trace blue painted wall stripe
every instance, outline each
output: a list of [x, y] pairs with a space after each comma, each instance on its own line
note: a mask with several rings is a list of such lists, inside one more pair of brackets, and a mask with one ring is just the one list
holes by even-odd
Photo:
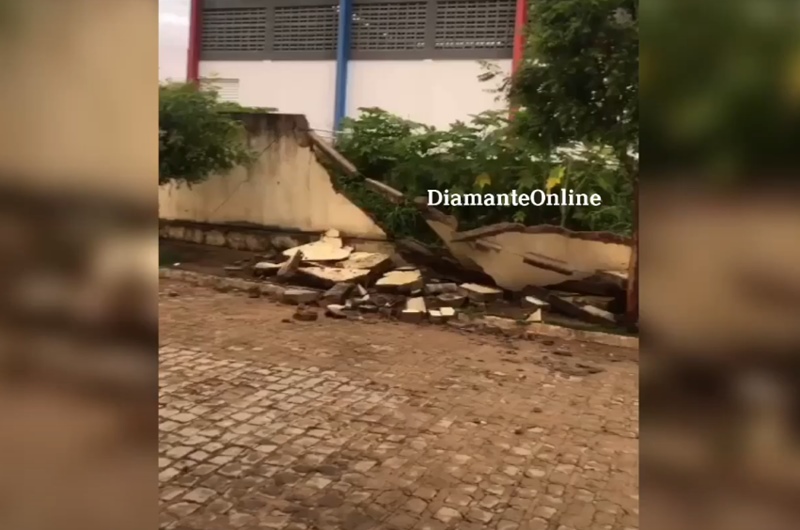
[[348, 74], [348, 66], [351, 36], [352, 18], [352, 0], [340, 0], [339, 7], [339, 18], [336, 63], [335, 97], [334, 106], [334, 131], [339, 132], [341, 128], [343, 120], [346, 114], [347, 96]]

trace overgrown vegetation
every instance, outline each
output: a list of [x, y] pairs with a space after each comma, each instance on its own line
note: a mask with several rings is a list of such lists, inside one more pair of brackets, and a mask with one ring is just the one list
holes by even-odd
[[[557, 207], [553, 206], [440, 208], [458, 219], [462, 230], [491, 223], [513, 221], [529, 224], [554, 224], [575, 230], [605, 230], [627, 235], [632, 232], [634, 184], [638, 168], [638, 0], [536, 0], [531, 2], [526, 57], [517, 78], [504, 80], [508, 102], [519, 107], [511, 123], [504, 113], [487, 112], [442, 131], [405, 120], [378, 109], [362, 109], [359, 118], [348, 120], [336, 147], [357, 166], [363, 175], [386, 183], [411, 196], [424, 195], [428, 189], [446, 189], [453, 193], [503, 193], [541, 189], [558, 192], [561, 188], [602, 196], [601, 207]], [[375, 215], [394, 236], [425, 236], [424, 224], [411, 206], [395, 206], [364, 187], [360, 179], [339, 177], [339, 183], [352, 198]], [[497, 78], [497, 72], [489, 70], [480, 79], [487, 81]]]
[[638, 79], [639, 59], [638, 24], [638, 0], [532, 0], [530, 7], [526, 54], [522, 67], [512, 82], [511, 100], [526, 109], [515, 128], [520, 135], [548, 149], [552, 149], [570, 142], [580, 142], [584, 144], [610, 146], [613, 155], [622, 162], [622, 171], [629, 171], [628, 160], [630, 153], [638, 150]]
[[[608, 150], [586, 149], [572, 145], [549, 151], [515, 134], [506, 116], [497, 112], [486, 112], [473, 118], [469, 123], [456, 123], [446, 130], [440, 130], [399, 118], [380, 109], [362, 109], [359, 118], [346, 120], [344, 133], [337, 143], [337, 148], [358, 168], [362, 175], [384, 182], [402, 191], [409, 197], [424, 196], [428, 189], [448, 190], [452, 193], [507, 193], [515, 189], [526, 193], [538, 188], [557, 192], [562, 186], [578, 193], [599, 193], [604, 205], [596, 208], [560, 207], [555, 206], [438, 208], [457, 217], [461, 230], [493, 223], [513, 221], [528, 224], [554, 224], [576, 230], [610, 230], [625, 234], [630, 228], [630, 210], [619, 197], [630, 196], [629, 181], [619, 178], [619, 170]], [[395, 236], [420, 236], [425, 230], [413, 206], [394, 206], [375, 193], [364, 189], [361, 179], [340, 177], [338, 182], [350, 196], [379, 219]]]
[[226, 172], [238, 166], [250, 164], [255, 156], [246, 143], [244, 128], [230, 113], [247, 110], [238, 105], [220, 102], [217, 92], [210, 90], [201, 90], [191, 83], [166, 83], [159, 86], [159, 184], [172, 181], [190, 185], [204, 180], [213, 174]]

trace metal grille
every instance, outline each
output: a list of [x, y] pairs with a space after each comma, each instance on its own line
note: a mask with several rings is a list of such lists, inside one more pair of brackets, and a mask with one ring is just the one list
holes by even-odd
[[515, 22], [515, 0], [440, 0], [437, 4], [437, 10], [435, 34], [435, 49], [497, 49], [512, 48]]
[[273, 51], [335, 51], [337, 42], [338, 15], [336, 6], [328, 5], [326, 6], [298, 6], [276, 7], [274, 11]]
[[207, 9], [203, 11], [202, 38], [202, 50], [210, 52], [256, 52], [264, 50], [266, 37], [266, 8], [225, 8], [223, 9]]
[[353, 28], [351, 49], [358, 51], [398, 50], [415, 50], [425, 48], [425, 43], [427, 8], [427, 2], [392, 2], [368, 4], [358, 4], [354, 5]]

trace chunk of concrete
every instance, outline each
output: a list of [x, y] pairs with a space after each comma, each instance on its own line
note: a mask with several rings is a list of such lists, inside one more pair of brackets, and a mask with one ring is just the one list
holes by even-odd
[[541, 299], [533, 296], [525, 296], [522, 301], [523, 307], [538, 308], [547, 308], [551, 305], [546, 301]]
[[460, 290], [472, 301], [477, 302], [488, 302], [500, 299], [503, 295], [503, 291], [499, 289], [473, 283], [465, 283], [460, 286]]
[[452, 283], [427, 283], [424, 288], [426, 292], [433, 295], [437, 295], [445, 293], [457, 293], [459, 288], [458, 284]]
[[296, 247], [285, 250], [282, 254], [287, 257], [291, 257], [301, 251], [303, 255], [302, 260], [313, 262], [324, 262], [341, 261], [346, 259], [352, 254], [352, 248], [343, 246], [342, 240], [338, 238], [324, 236], [321, 240]]
[[303, 252], [299, 251], [290, 256], [289, 259], [282, 264], [277, 271], [276, 276], [281, 279], [288, 279], [294, 276], [304, 256]]
[[617, 325], [617, 320], [615, 315], [609, 312], [591, 305], [584, 305], [580, 308], [590, 315], [596, 318], [605, 323], [612, 325]]
[[416, 297], [414, 298], [410, 298], [406, 301], [405, 310], [419, 311], [423, 313], [427, 312], [427, 309], [424, 298], [420, 297]]
[[371, 298], [369, 294], [353, 298], [347, 301], [347, 306], [357, 308], [360, 306], [371, 302]]
[[439, 310], [432, 309], [428, 311], [428, 315], [430, 322], [437, 324], [444, 323], [445, 321], [444, 317]]
[[450, 307], [440, 307], [442, 308], [429, 310], [428, 313], [431, 322], [436, 323], [444, 323], [454, 317], [456, 313], [454, 309]]
[[423, 321], [425, 314], [426, 313], [416, 310], [405, 309], [400, 312], [399, 317], [401, 321], [405, 322], [414, 323], [418, 323]]
[[297, 269], [297, 276], [303, 276], [310, 286], [329, 288], [340, 283], [355, 283], [366, 280], [370, 273], [369, 269], [348, 269], [320, 266], [310, 266]]
[[339, 267], [347, 269], [364, 269], [369, 270], [376, 274], [381, 274], [389, 270], [392, 264], [391, 256], [381, 253], [359, 252], [354, 252], [346, 259], [338, 264]]
[[439, 310], [443, 316], [447, 319], [454, 317], [456, 315], [456, 311], [454, 308], [450, 307], [440, 307]]
[[330, 304], [326, 306], [325, 315], [330, 318], [341, 319], [345, 319], [349, 316], [344, 312], [346, 308], [344, 305], [338, 304]]
[[332, 304], [342, 304], [347, 298], [353, 290], [355, 286], [350, 283], [338, 283], [325, 292], [321, 297], [324, 302]]
[[410, 293], [416, 290], [422, 289], [423, 285], [422, 277], [420, 271], [415, 269], [408, 271], [391, 271], [387, 273], [376, 282], [375, 287], [379, 290], [385, 292], [393, 292]]
[[320, 296], [320, 292], [305, 289], [295, 288], [290, 288], [283, 291], [282, 301], [289, 304], [296, 305], [306, 304], [316, 302]]
[[543, 312], [541, 307], [540, 307], [530, 314], [526, 320], [526, 322], [531, 323], [542, 322], [543, 318]]
[[437, 299], [441, 304], [445, 304], [452, 307], [463, 307], [466, 303], [468, 298], [465, 294], [457, 293], [443, 293], [439, 295], [438, 294]]
[[256, 276], [271, 276], [276, 275], [279, 270], [282, 266], [282, 264], [279, 264], [267, 262], [257, 262], [253, 267], [253, 274]]

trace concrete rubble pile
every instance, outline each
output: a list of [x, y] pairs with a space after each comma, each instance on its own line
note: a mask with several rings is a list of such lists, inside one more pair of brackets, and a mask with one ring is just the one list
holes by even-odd
[[373, 252], [359, 252], [346, 245], [338, 231], [330, 229], [317, 241], [285, 250], [279, 255], [265, 256], [263, 260], [252, 264], [252, 274], [261, 280], [284, 285], [283, 302], [297, 306], [297, 320], [316, 321], [316, 308], [321, 308], [325, 317], [338, 319], [359, 318], [365, 314], [381, 315], [407, 322], [454, 323], [481, 322], [491, 327], [513, 326], [544, 322], [562, 324], [566, 318], [609, 328], [620, 327], [620, 315], [624, 309], [624, 278], [617, 274], [599, 273], [577, 284], [559, 286], [560, 290], [531, 286], [515, 291], [498, 288], [491, 279], [468, 270], [459, 270], [450, 264], [445, 272], [432, 269], [433, 256], [423, 249], [404, 253], [400, 244], [396, 255]]

